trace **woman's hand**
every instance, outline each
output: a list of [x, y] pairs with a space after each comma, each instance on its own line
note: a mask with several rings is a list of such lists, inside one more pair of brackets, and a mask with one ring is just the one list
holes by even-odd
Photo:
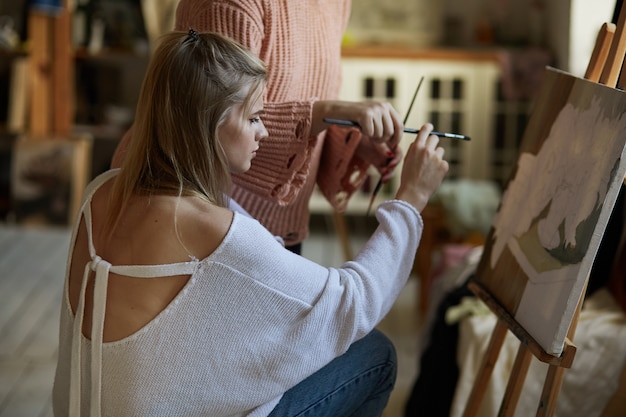
[[404, 125], [400, 116], [389, 102], [368, 101], [360, 102], [334, 101], [317, 101], [313, 104], [312, 115], [311, 137], [315, 135], [330, 126], [323, 121], [323, 118], [331, 118], [345, 120], [357, 123], [363, 135], [369, 137], [373, 142], [386, 144], [389, 149], [396, 149], [399, 142], [402, 137]]
[[384, 143], [377, 143], [371, 140], [367, 137], [363, 136], [360, 141], [355, 152], [355, 155], [374, 166], [381, 174], [383, 183], [387, 183], [392, 178], [395, 168], [399, 163], [403, 156], [402, 150], [398, 145], [393, 151]]
[[402, 169], [400, 186], [396, 194], [396, 198], [406, 201], [412, 205], [419, 211], [423, 210], [431, 196], [441, 183], [449, 168], [447, 161], [443, 160], [444, 149], [438, 146], [439, 142], [439, 137], [430, 134], [434, 127], [430, 124], [425, 124], [420, 130], [419, 134], [407, 150]]

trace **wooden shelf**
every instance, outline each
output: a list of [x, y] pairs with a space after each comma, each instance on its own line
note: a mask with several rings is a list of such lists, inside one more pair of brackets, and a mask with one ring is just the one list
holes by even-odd
[[342, 47], [342, 56], [348, 58], [389, 58], [400, 59], [457, 61], [470, 62], [497, 62], [503, 54], [507, 54], [509, 50], [501, 48], [411, 48], [404, 46], [382, 45], [352, 45]]

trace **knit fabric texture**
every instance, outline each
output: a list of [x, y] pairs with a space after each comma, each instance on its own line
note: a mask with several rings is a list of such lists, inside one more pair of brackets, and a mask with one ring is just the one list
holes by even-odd
[[[103, 343], [99, 346], [83, 336], [70, 305], [68, 292], [69, 266], [66, 278], [61, 313], [59, 355], [53, 393], [54, 416], [79, 417], [69, 413], [71, 378], [80, 373], [80, 415], [153, 417], [166, 416], [267, 416], [277, 404], [283, 393], [345, 352], [352, 343], [369, 333], [388, 313], [409, 277], [423, 226], [419, 213], [406, 202], [391, 200], [380, 205], [376, 213], [380, 225], [355, 258], [338, 268], [324, 267], [287, 250], [256, 220], [236, 212], [231, 227], [219, 247], [205, 259], [165, 265], [109, 265], [111, 272], [143, 279], [167, 279], [170, 275], [191, 274], [187, 284], [164, 310], [137, 332], [120, 340]], [[115, 175], [112, 170], [96, 178], [89, 187], [69, 245], [72, 254], [80, 221], [84, 220], [91, 239], [91, 199], [98, 187]], [[104, 264], [91, 240], [89, 247], [91, 263]], [[99, 292], [97, 271], [93, 300], [106, 299], [106, 285]], [[101, 407], [90, 414], [95, 396], [101, 396]], [[105, 319], [103, 310], [99, 317], [94, 311], [94, 323]], [[94, 370], [102, 376], [96, 381], [91, 377]], [[72, 346], [77, 340], [80, 348], [72, 353]], [[100, 385], [101, 389], [94, 393], [90, 387]], [[108, 271], [101, 277], [108, 281]]]

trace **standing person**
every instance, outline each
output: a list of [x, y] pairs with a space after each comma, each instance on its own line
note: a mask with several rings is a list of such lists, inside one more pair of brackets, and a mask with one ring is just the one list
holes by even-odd
[[104, 172], [90, 183], [73, 230], [61, 310], [59, 354], [53, 393], [54, 416], [295, 416], [380, 416], [395, 382], [396, 356], [391, 342], [374, 328], [390, 309], [409, 277], [423, 225], [420, 213], [449, 168], [430, 125], [425, 125], [407, 152], [396, 199], [381, 203], [376, 212], [380, 225], [355, 259], [339, 268], [326, 268], [287, 250], [257, 221], [229, 208], [230, 174], [247, 171], [267, 133], [262, 120], [265, 67], [257, 57], [229, 38], [213, 33], [199, 34], [192, 30], [167, 34], [155, 50], [140, 93], [133, 135], [121, 168]]
[[[351, 4], [350, 0], [295, 1], [287, 0], [180, 0], [176, 15], [176, 30], [194, 29], [221, 33], [246, 46], [266, 63], [268, 69], [264, 119], [269, 135], [260, 148], [250, 170], [233, 177], [232, 197], [275, 235], [282, 237], [287, 247], [297, 253], [301, 253], [301, 243], [309, 234], [309, 202], [316, 184], [334, 208], [340, 211], [344, 209], [350, 197], [363, 184], [368, 167], [372, 164], [380, 170], [384, 183], [389, 180], [402, 155], [397, 145], [402, 135], [402, 119], [389, 103], [338, 101], [341, 79], [341, 42], [349, 17]], [[326, 117], [356, 121], [360, 124], [363, 137], [360, 132], [328, 125], [322, 121]], [[131, 138], [127, 135], [114, 158], [113, 165], [119, 167], [125, 145]]]

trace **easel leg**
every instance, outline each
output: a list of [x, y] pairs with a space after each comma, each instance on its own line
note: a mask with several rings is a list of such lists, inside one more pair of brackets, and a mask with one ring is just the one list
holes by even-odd
[[559, 395], [565, 374], [566, 368], [554, 365], [550, 365], [545, 380], [542, 393], [537, 412], [536, 417], [549, 417], [553, 416], [556, 410], [557, 399]]
[[492, 333], [491, 338], [482, 362], [477, 376], [471, 392], [464, 412], [462, 417], [475, 417], [483, 398], [494, 367], [497, 360], [506, 335], [508, 330], [506, 323], [501, 320], [497, 320], [496, 325]]
[[516, 408], [528, 370], [532, 356], [530, 349], [525, 344], [520, 344], [512, 370], [508, 380], [507, 386], [498, 415], [498, 417], [510, 417], [514, 415]]
[[333, 220], [340, 242], [345, 261], [351, 260], [353, 258], [351, 249], [350, 242], [349, 234], [347, 224], [344, 215], [336, 210], [333, 210]]

